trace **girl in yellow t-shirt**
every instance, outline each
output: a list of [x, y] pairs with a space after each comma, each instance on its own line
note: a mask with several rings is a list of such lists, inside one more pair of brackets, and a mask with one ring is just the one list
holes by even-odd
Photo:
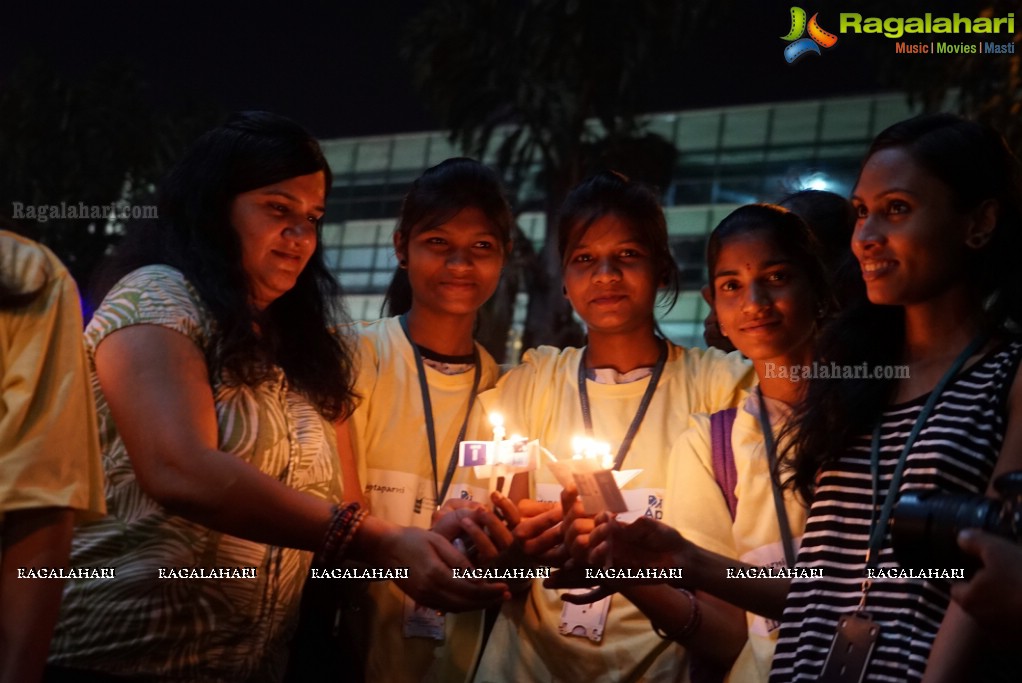
[[[471, 510], [477, 550], [492, 541], [478, 530], [487, 527], [494, 536], [511, 536], [491, 513], [467, 501], [487, 501], [486, 481], [473, 478], [471, 469], [456, 467], [457, 447], [460, 440], [487, 438], [490, 432], [479, 432], [473, 416], [474, 394], [493, 386], [500, 372], [494, 359], [472, 338], [478, 311], [495, 291], [510, 248], [512, 215], [495, 172], [474, 160], [456, 157], [431, 168], [414, 182], [404, 200], [393, 242], [399, 266], [388, 292], [389, 318], [355, 326], [358, 341], [356, 393], [362, 398], [350, 421], [351, 444], [361, 488], [373, 514], [404, 526], [430, 528], [440, 505], [464, 515]], [[369, 587], [366, 676], [371, 681], [467, 680], [481, 645], [482, 611], [444, 617], [411, 602], [390, 582], [376, 582]]]
[[[730, 681], [750, 682], [767, 680], [787, 585], [786, 580], [727, 579], [727, 563], [732, 570], [764, 567], [772, 571], [794, 566], [798, 540], [805, 526], [806, 508], [790, 488], [782, 491], [777, 479], [775, 438], [804, 387], [803, 369], [811, 368], [812, 344], [820, 322], [832, 306], [827, 279], [818, 257], [819, 248], [805, 224], [793, 213], [773, 205], [750, 205], [735, 210], [710, 235], [707, 258], [712, 301], [722, 330], [754, 365], [760, 385], [735, 410], [691, 417], [692, 426], [675, 442], [667, 488], [676, 494], [665, 507], [664, 523], [674, 527], [693, 545], [718, 555], [683, 562], [685, 585], [710, 591], [747, 609], [747, 642], [730, 671]], [[707, 626], [699, 626], [698, 600], [689, 591], [659, 586], [645, 613], [670, 636], [683, 642]], [[613, 566], [662, 564], [644, 551], [653, 549], [637, 537], [646, 522], [625, 530], [614, 521], [584, 540], [599, 542], [611, 528], [620, 530], [608, 545], [586, 558]]]
[[[567, 199], [558, 228], [565, 294], [588, 331], [588, 345], [582, 349], [541, 347], [525, 353], [522, 364], [503, 377], [496, 388], [480, 397], [486, 409], [503, 413], [507, 429], [537, 440], [559, 458], [571, 458], [573, 437], [587, 435], [610, 444], [618, 469], [638, 471], [621, 489], [631, 517], [662, 517], [668, 452], [693, 411], [712, 411], [735, 405], [752, 372], [737, 355], [679, 347], [659, 336], [654, 314], [658, 298], [672, 303], [678, 292], [678, 270], [669, 250], [665, 217], [652, 191], [615, 173], [604, 172], [580, 184]], [[646, 586], [586, 607], [565, 606], [559, 591], [545, 589], [537, 580], [527, 594], [504, 604], [484, 651], [476, 681], [544, 680], [589, 681], [681, 679], [687, 667], [682, 647], [660, 639], [637, 606]], [[532, 475], [531, 497], [549, 503], [545, 512], [534, 500], [521, 500], [517, 507], [497, 498], [514, 528], [516, 550], [535, 562], [556, 564], [564, 560], [561, 530], [560, 487], [546, 466]], [[741, 611], [733, 610], [723, 616], [736, 624], [732, 631], [742, 638]], [[732, 658], [742, 644], [736, 641], [727, 652]]]

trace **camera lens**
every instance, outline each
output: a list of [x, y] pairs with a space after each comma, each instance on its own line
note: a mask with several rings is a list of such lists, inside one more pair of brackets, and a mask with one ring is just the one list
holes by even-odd
[[977, 559], [962, 552], [957, 545], [958, 532], [966, 528], [978, 528], [1000, 535], [1011, 535], [1011, 526], [1002, 516], [1003, 502], [979, 496], [941, 493], [937, 490], [904, 493], [892, 516], [892, 543], [896, 559], [903, 568], [964, 569], [967, 576], [980, 567]]

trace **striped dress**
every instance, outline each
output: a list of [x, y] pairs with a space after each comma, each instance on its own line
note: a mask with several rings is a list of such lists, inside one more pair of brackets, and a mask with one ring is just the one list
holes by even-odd
[[[142, 491], [95, 374], [95, 351], [103, 339], [121, 329], [138, 324], [157, 325], [183, 334], [209, 358], [217, 337], [213, 320], [193, 287], [173, 268], [158, 265], [139, 268], [117, 283], [96, 312], [85, 333], [98, 414], [109, 517], [77, 528], [72, 550], [72, 568], [115, 568], [115, 579], [67, 581], [61, 615], [51, 647], [50, 664], [136, 677], [146, 681], [201, 681], [211, 683], [278, 681], [283, 677], [289, 637], [296, 620], [301, 591], [311, 563], [311, 552], [270, 546], [221, 533], [170, 513]], [[334, 430], [304, 397], [291, 389], [279, 368], [275, 378], [256, 387], [233, 385], [214, 375], [211, 382], [218, 425], [218, 448], [295, 489], [332, 501], [340, 500], [340, 482]], [[160, 578], [169, 569], [228, 570], [255, 567], [255, 578]], [[193, 465], [202, 469], [201, 457]]]
[[[861, 596], [861, 584], [865, 576], [865, 556], [872, 524], [871, 434], [863, 434], [844, 457], [821, 471], [796, 565], [822, 570], [823, 578], [793, 580], [772, 667], [770, 682], [817, 681], [835, 633], [839, 616], [855, 611]], [[899, 492], [937, 488], [947, 492], [981, 494], [986, 489], [1000, 450], [1006, 426], [1006, 399], [1022, 354], [1022, 342], [1012, 342], [992, 351], [949, 383], [911, 449]], [[950, 600], [948, 581], [907, 579], [874, 579], [868, 595], [866, 610], [881, 627], [865, 681], [898, 683], [921, 680], [931, 647]], [[878, 506], [884, 501], [901, 451], [928, 396], [924, 395], [908, 402], [890, 406], [882, 415]], [[880, 553], [879, 569], [898, 569], [888, 532]]]

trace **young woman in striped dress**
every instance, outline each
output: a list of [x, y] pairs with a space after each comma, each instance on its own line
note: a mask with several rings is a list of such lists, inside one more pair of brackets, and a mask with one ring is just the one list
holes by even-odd
[[[1022, 313], [1022, 284], [1011, 262], [1022, 250], [1018, 163], [994, 130], [950, 115], [926, 115], [895, 124], [877, 136], [867, 156], [852, 198], [858, 216], [852, 244], [866, 284], [869, 302], [846, 311], [821, 341], [820, 357], [843, 366], [869, 365], [871, 377], [813, 382], [794, 417], [795, 485], [813, 500], [797, 565], [822, 571], [822, 577], [792, 580], [770, 681], [864, 680], [873, 681], [997, 681], [1008, 670], [997, 652], [976, 656], [980, 639], [989, 640], [949, 597], [950, 583], [942, 579], [901, 578], [900, 570], [961, 569], [952, 561], [934, 560], [925, 567], [899, 566], [892, 547], [890, 517], [895, 503], [911, 490], [993, 495], [990, 483], [997, 474], [1022, 468], [1022, 383], [1017, 376], [1022, 344], [1010, 331]], [[885, 380], [891, 366], [908, 368], [907, 376]], [[848, 678], [836, 677], [848, 650], [864, 656], [843, 662]]]

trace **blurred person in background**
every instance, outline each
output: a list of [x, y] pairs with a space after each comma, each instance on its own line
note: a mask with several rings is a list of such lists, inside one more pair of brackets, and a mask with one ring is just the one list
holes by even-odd
[[104, 513], [102, 470], [93, 399], [88, 378], [78, 291], [66, 268], [48, 249], [8, 231], [0, 231], [0, 543], [0, 683], [32, 683], [40, 680], [57, 617], [64, 580], [47, 576], [68, 567], [73, 525], [78, 520], [98, 517]]

